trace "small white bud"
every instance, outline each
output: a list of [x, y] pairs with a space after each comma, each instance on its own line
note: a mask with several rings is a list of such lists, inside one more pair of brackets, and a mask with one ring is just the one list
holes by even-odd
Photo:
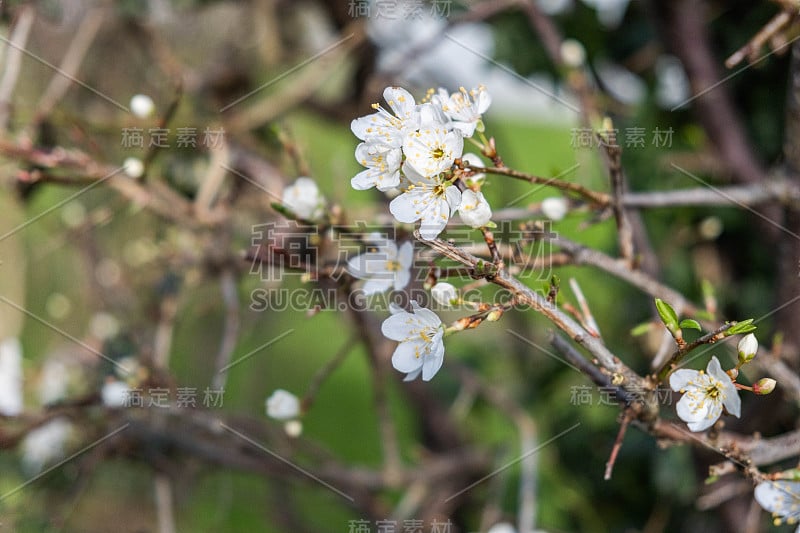
[[108, 380], [103, 386], [101, 390], [101, 397], [103, 405], [109, 408], [118, 408], [127, 406], [129, 395], [129, 388], [125, 383], [115, 380]]
[[758, 395], [765, 395], [769, 394], [773, 392], [775, 388], [777, 383], [775, 379], [769, 378], [762, 378], [756, 382], [753, 386], [753, 392]]
[[146, 118], [153, 114], [155, 110], [155, 106], [154, 102], [150, 96], [142, 94], [136, 94], [131, 99], [130, 104], [131, 112], [136, 116], [140, 118]]
[[288, 420], [296, 418], [299, 414], [300, 408], [300, 403], [298, 399], [294, 394], [282, 389], [276, 389], [270, 397], [266, 401], [266, 412], [269, 417], [279, 420]]
[[556, 221], [562, 220], [566, 215], [568, 211], [568, 205], [566, 200], [561, 197], [550, 197], [542, 201], [541, 210], [544, 215], [551, 220]]
[[586, 51], [582, 43], [574, 39], [567, 39], [562, 42], [560, 53], [563, 61], [567, 66], [574, 68], [582, 66], [586, 60]]
[[461, 202], [459, 208], [459, 214], [462, 222], [474, 228], [479, 228], [485, 226], [491, 219], [492, 213], [491, 208], [481, 192], [477, 192], [467, 189], [462, 193]]
[[302, 422], [298, 420], [290, 420], [285, 423], [284, 428], [287, 435], [292, 438], [297, 438], [302, 434], [303, 428]]
[[141, 177], [144, 173], [144, 166], [143, 162], [139, 159], [134, 157], [130, 157], [125, 159], [123, 163], [124, 171], [128, 176], [135, 179]]
[[490, 528], [487, 533], [517, 533], [515, 528], [510, 524], [505, 522], [497, 523]]
[[321, 217], [324, 213], [325, 201], [315, 181], [307, 177], [299, 177], [293, 184], [285, 188], [282, 195], [282, 201], [283, 205], [290, 209], [297, 217], [307, 220], [315, 220]]
[[445, 307], [449, 307], [459, 300], [459, 296], [456, 288], [452, 284], [445, 282], [437, 282], [431, 289], [431, 295], [436, 302]]
[[758, 350], [758, 342], [754, 334], [749, 333], [740, 340], [738, 344], [738, 356], [740, 363], [744, 364], [750, 361], [755, 357]]
[[[482, 159], [477, 154], [473, 153], [465, 153], [461, 158], [464, 165], [474, 171], [476, 171], [480, 168], [485, 168], [485, 165]], [[485, 178], [485, 173], [479, 172], [475, 172], [469, 179], [473, 182], [479, 182]]]

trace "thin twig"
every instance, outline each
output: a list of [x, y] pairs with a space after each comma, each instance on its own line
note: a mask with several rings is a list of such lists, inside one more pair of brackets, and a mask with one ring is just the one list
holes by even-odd
[[622, 416], [620, 427], [607, 463], [604, 474], [604, 480], [608, 481], [611, 479], [614, 465], [628, 427], [633, 418], [631, 409], [625, 409]]
[[549, 186], [567, 192], [573, 193], [589, 201], [599, 207], [606, 207], [612, 204], [612, 198], [607, 194], [594, 191], [582, 185], [572, 182], [567, 182], [555, 177], [547, 178], [522, 172], [506, 167], [487, 167], [481, 170], [483, 173], [501, 175], [528, 182], [528, 183]]
[[40, 99], [36, 107], [36, 114], [33, 120], [33, 127], [46, 119], [71, 86], [86, 55], [106, 17], [106, 9], [102, 7], [90, 8], [75, 31], [75, 36], [63, 57], [58, 70], [53, 76], [49, 84]]
[[9, 40], [5, 47], [7, 51], [3, 76], [0, 80], [0, 131], [6, 130], [11, 111], [12, 97], [21, 68], [23, 52], [32, 28], [35, 15], [35, 7], [30, 4], [20, 6], [20, 13]]
[[223, 333], [215, 364], [215, 371], [212, 381], [212, 388], [216, 390], [224, 390], [228, 374], [227, 369], [236, 346], [240, 328], [239, 303], [238, 290], [235, 273], [232, 268], [225, 268], [220, 274], [219, 280], [222, 297], [225, 308], [225, 317]]

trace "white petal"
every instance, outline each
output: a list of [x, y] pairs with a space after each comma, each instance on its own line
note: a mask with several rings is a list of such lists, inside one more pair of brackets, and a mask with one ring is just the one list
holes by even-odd
[[462, 193], [454, 186], [450, 186], [445, 190], [445, 194], [446, 200], [450, 209], [450, 216], [458, 208], [462, 200]]
[[421, 202], [424, 198], [424, 193], [421, 191], [412, 190], [404, 193], [392, 200], [389, 207], [392, 214], [399, 222], [408, 223], [412, 223], [418, 220], [422, 215], [414, 201]]
[[718, 380], [725, 382], [726, 380], [730, 381], [729, 377], [722, 368], [720, 363], [716, 357], [717, 356], [713, 356], [709, 362], [706, 369], [707, 373], [712, 376]]
[[403, 269], [395, 273], [394, 286], [394, 290], [401, 290], [407, 286], [409, 282], [411, 277], [411, 272], [407, 269]]
[[416, 318], [410, 313], [402, 311], [388, 317], [382, 324], [381, 330], [383, 335], [391, 340], [402, 341], [408, 338], [411, 330], [416, 324]]
[[452, 127], [460, 132], [462, 136], [467, 138], [471, 137], [474, 133], [477, 126], [477, 122], [468, 122], [454, 121], [452, 123]]
[[363, 279], [383, 273], [386, 269], [387, 255], [379, 252], [368, 252], [353, 258], [348, 261], [348, 271], [354, 276], [358, 278]]
[[405, 382], [412, 381], [416, 379], [420, 374], [422, 371], [422, 366], [414, 371], [407, 374], [403, 380]]
[[409, 268], [413, 263], [414, 257], [413, 242], [407, 241], [401, 245], [397, 257], [399, 264], [405, 269]]
[[723, 393], [724, 395], [723, 404], [729, 413], [735, 417], [739, 418], [741, 414], [741, 400], [738, 391], [729, 379], [730, 386], [726, 385]]
[[419, 321], [427, 326], [437, 327], [441, 324], [441, 320], [436, 313], [426, 308], [419, 308], [414, 311]]
[[422, 214], [419, 232], [422, 239], [429, 240], [434, 240], [444, 229], [448, 222], [450, 214], [450, 210], [446, 201], [434, 200]]
[[408, 115], [412, 114], [415, 110], [416, 104], [414, 97], [405, 89], [398, 87], [386, 87], [383, 93], [383, 97], [389, 106], [399, 118], [403, 118]]
[[437, 357], [427, 356], [422, 366], [422, 377], [423, 381], [428, 381], [433, 378], [435, 374], [439, 371], [443, 363], [443, 357]]
[[673, 372], [670, 376], [669, 383], [672, 390], [677, 392], [686, 388], [689, 382], [697, 379], [699, 372], [691, 369], [680, 369]]
[[422, 354], [424, 353], [425, 345], [424, 341], [420, 339], [400, 343], [395, 350], [392, 357], [392, 364], [395, 369], [401, 372], [406, 373], [413, 372], [423, 365], [424, 358]]
[[392, 287], [393, 283], [393, 280], [388, 278], [382, 278], [372, 278], [366, 281], [362, 288], [365, 295], [370, 295], [372, 294], [384, 292]]

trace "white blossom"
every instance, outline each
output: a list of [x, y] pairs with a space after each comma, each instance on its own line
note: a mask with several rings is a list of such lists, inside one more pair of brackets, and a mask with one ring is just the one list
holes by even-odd
[[362, 254], [349, 260], [347, 266], [350, 273], [357, 278], [366, 280], [363, 289], [367, 295], [385, 291], [389, 289], [401, 290], [408, 284], [411, 275], [410, 271], [413, 261], [413, 243], [405, 242], [398, 248], [396, 243], [389, 239], [385, 239], [378, 245], [376, 250]]
[[129, 401], [130, 390], [127, 384], [121, 381], [111, 379], [105, 382], [101, 390], [101, 398], [103, 405], [109, 408], [118, 408], [127, 406]]
[[23, 384], [22, 361], [22, 348], [18, 339], [13, 336], [0, 342], [0, 414], [7, 416], [17, 416], [23, 411]]
[[[772, 513], [775, 525], [780, 525], [786, 523], [793, 525], [800, 522], [800, 482], [781, 480], [767, 481], [758, 484], [755, 489], [754, 496], [759, 505], [766, 510]], [[800, 533], [800, 524], [794, 532]]]
[[443, 342], [444, 328], [440, 319], [434, 312], [420, 307], [416, 301], [411, 300], [412, 312], [410, 313], [397, 308], [392, 308], [392, 315], [384, 321], [381, 328], [384, 336], [399, 343], [392, 356], [392, 364], [395, 369], [406, 374], [405, 381], [415, 380], [421, 373], [423, 381], [429, 381], [438, 371], [442, 367], [444, 352], [444, 346]]
[[729, 376], [723, 371], [719, 362], [716, 357], [712, 357], [705, 371], [700, 371], [688, 369], [678, 369], [670, 375], [670, 385], [673, 390], [684, 394], [677, 405], [677, 415], [687, 423], [690, 430], [694, 432], [702, 431], [712, 426], [721, 415], [724, 406], [730, 414], [739, 417], [741, 409], [741, 401], [735, 386]]
[[401, 148], [406, 133], [416, 130], [419, 126], [419, 110], [412, 95], [404, 89], [397, 87], [387, 87], [384, 91], [383, 95], [392, 112], [392, 114], [378, 104], [372, 104], [377, 113], [354, 119], [351, 123], [351, 130], [361, 140], [372, 145], [381, 145], [391, 148]]
[[283, 389], [276, 389], [266, 401], [266, 412], [269, 417], [279, 420], [288, 420], [296, 418], [300, 412], [300, 403], [298, 398], [293, 394]]
[[433, 126], [414, 131], [406, 135], [403, 144], [403, 152], [406, 158], [406, 165], [410, 165], [416, 172], [424, 177], [431, 178], [451, 168], [455, 159], [460, 158], [463, 152], [463, 139], [460, 133], [453, 131], [449, 131], [443, 126]]
[[65, 447], [73, 429], [72, 425], [64, 416], [52, 420], [41, 426], [29, 431], [21, 444], [22, 459], [23, 465], [30, 474], [40, 473], [44, 466], [62, 458], [65, 454]]
[[450, 94], [444, 89], [440, 88], [437, 94], [432, 97], [432, 103], [441, 108], [444, 114], [452, 121], [451, 127], [461, 132], [464, 137], [471, 137], [482, 120], [482, 114], [491, 106], [491, 97], [483, 86], [469, 91], [462, 87], [456, 92]]
[[129, 157], [124, 160], [123, 165], [125, 174], [134, 179], [142, 177], [144, 173], [145, 168], [143, 162], [139, 158], [133, 157]]
[[485, 226], [490, 220], [492, 216], [491, 207], [484, 197], [482, 192], [474, 192], [470, 188], [462, 192], [460, 205], [458, 209], [461, 220], [466, 224], [474, 228], [479, 228]]
[[401, 182], [400, 168], [402, 161], [402, 150], [384, 145], [373, 144], [362, 142], [356, 148], [355, 157], [360, 164], [367, 168], [351, 179], [351, 186], [357, 190], [365, 190], [375, 187], [381, 191], [386, 191], [399, 186]]
[[414, 173], [412, 169], [407, 169], [406, 174], [412, 182], [401, 195], [392, 200], [389, 207], [392, 214], [399, 222], [412, 223], [421, 220], [420, 235], [424, 240], [431, 240], [437, 237], [444, 229], [450, 217], [460, 204], [461, 200], [461, 192], [449, 182], [444, 182], [438, 179], [427, 178]]
[[282, 204], [292, 211], [297, 217], [307, 220], [314, 220], [320, 218], [324, 212], [325, 200], [314, 180], [307, 177], [299, 177], [293, 184], [285, 188], [282, 195]]
[[458, 302], [459, 298], [457, 289], [451, 284], [447, 282], [437, 282], [431, 289], [431, 295], [436, 302], [443, 306], [448, 307], [452, 306], [454, 302]]
[[155, 105], [154, 102], [150, 96], [142, 94], [136, 94], [131, 99], [130, 104], [131, 112], [136, 116], [140, 118], [146, 118], [154, 113], [155, 109]]
[[544, 215], [551, 220], [556, 221], [562, 220], [568, 212], [568, 205], [566, 200], [561, 197], [551, 197], [543, 200], [541, 206], [541, 210]]

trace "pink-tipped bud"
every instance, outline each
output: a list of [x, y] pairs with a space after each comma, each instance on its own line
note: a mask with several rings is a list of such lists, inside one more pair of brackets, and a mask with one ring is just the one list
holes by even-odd
[[756, 382], [753, 386], [753, 393], [760, 395], [766, 395], [772, 393], [775, 388], [777, 383], [775, 379], [769, 378], [762, 378]]

